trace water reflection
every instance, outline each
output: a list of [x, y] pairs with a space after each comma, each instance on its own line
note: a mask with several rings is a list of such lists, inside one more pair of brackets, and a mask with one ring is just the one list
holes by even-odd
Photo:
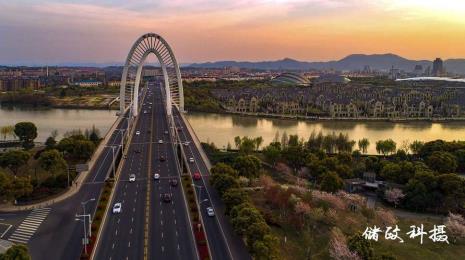
[[189, 113], [187, 116], [199, 137], [203, 141], [208, 141], [213, 142], [219, 147], [226, 146], [229, 141], [232, 145], [234, 136], [247, 136], [251, 137], [262, 136], [264, 139], [264, 144], [267, 144], [275, 138], [277, 132], [281, 135], [284, 133], [289, 134], [297, 134], [306, 141], [313, 131], [317, 133], [321, 131], [325, 134], [333, 133], [331, 132], [348, 134], [351, 139], [356, 140], [367, 138], [370, 140], [369, 153], [376, 153], [375, 145], [376, 141], [390, 138], [397, 142], [398, 148], [404, 143], [410, 143], [415, 140], [428, 141], [439, 139], [450, 140], [465, 140], [465, 122], [442, 123], [420, 122], [404, 122], [400, 123], [371, 121], [358, 122], [342, 121], [317, 121], [287, 120], [266, 118], [243, 117], [235, 115], [214, 115], [198, 113]]
[[45, 109], [10, 107], [0, 107], [0, 126], [13, 125], [22, 121], [31, 121], [38, 127], [38, 136], [36, 141], [43, 142], [50, 134], [54, 130], [58, 130], [59, 138], [68, 131], [75, 129], [90, 129], [93, 125], [100, 130], [101, 135], [105, 134], [116, 119], [116, 111], [100, 110], [89, 110], [67, 109]]

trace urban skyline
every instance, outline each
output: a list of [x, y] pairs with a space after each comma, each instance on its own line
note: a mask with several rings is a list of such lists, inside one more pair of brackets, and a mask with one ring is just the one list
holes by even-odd
[[410, 59], [455, 58], [465, 57], [465, 42], [463, 24], [460, 14], [465, 10], [465, 3], [456, 0], [442, 1], [370, 1], [338, 0], [240, 1], [231, 2], [202, 0], [190, 1], [160, 1], [156, 3], [149, 1], [100, 1], [96, 4], [91, 1], [48, 0], [41, 1], [0, 2], [1, 37], [0, 42], [0, 60], [2, 64], [57, 64], [69, 62], [117, 62], [124, 59], [133, 38], [145, 31], [156, 31], [169, 40], [178, 54], [181, 63], [223, 60], [273, 60], [289, 57], [299, 60], [316, 61], [336, 60], [353, 53], [394, 53]]

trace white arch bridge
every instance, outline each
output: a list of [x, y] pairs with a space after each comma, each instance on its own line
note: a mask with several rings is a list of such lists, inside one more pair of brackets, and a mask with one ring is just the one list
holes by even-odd
[[158, 60], [163, 73], [165, 87], [164, 90], [166, 99], [167, 113], [171, 116], [173, 106], [177, 107], [180, 111], [184, 111], [184, 102], [182, 81], [179, 67], [173, 52], [171, 48], [165, 40], [160, 35], [153, 33], [147, 33], [138, 38], [131, 48], [126, 60], [122, 74], [120, 90], [120, 112], [122, 116], [128, 109], [133, 116], [137, 116], [139, 108], [139, 87], [141, 80], [142, 69], [148, 55], [152, 53], [156, 56]]

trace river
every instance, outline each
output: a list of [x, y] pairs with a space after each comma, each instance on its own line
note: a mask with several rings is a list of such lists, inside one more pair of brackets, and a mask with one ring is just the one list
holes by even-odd
[[[376, 154], [375, 141], [390, 138], [397, 142], [398, 147], [406, 141], [410, 142], [414, 140], [429, 141], [438, 139], [449, 140], [465, 140], [465, 122], [444, 122], [440, 123], [420, 122], [410, 122], [394, 123], [390, 122], [326, 121], [311, 121], [246, 117], [235, 115], [200, 113], [193, 112], [186, 115], [188, 119], [201, 141], [208, 142], [213, 142], [220, 148], [224, 147], [229, 143], [234, 146], [234, 136], [246, 136], [253, 137], [262, 136], [266, 145], [273, 140], [277, 133], [297, 134], [306, 140], [312, 132], [335, 133], [347, 133], [351, 139], [356, 140], [367, 137], [370, 141], [369, 153]], [[0, 107], [0, 126], [11, 125], [23, 121], [32, 121], [38, 128], [38, 137], [36, 141], [44, 141], [55, 128], [61, 137], [65, 132], [75, 129], [89, 129], [94, 125], [104, 135], [116, 118], [116, 111], [100, 110], [56, 109], [44, 109], [12, 108]]]

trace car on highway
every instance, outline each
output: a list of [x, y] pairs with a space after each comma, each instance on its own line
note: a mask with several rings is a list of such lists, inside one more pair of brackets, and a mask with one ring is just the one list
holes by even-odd
[[167, 202], [171, 202], [171, 194], [167, 193], [164, 193], [162, 196], [163, 201], [169, 203]]
[[159, 144], [163, 144], [163, 140], [161, 138], [158, 142]]
[[166, 136], [168, 133], [168, 131], [165, 130], [164, 133]]
[[167, 159], [163, 156], [160, 156], [159, 160], [162, 162], [166, 160]]
[[176, 179], [171, 179], [170, 182], [170, 184], [172, 187], [176, 187], [178, 184], [178, 180]]
[[215, 216], [215, 215], [214, 211], [212, 207], [209, 207], [205, 210], [207, 211], [207, 215], [211, 217]]
[[190, 157], [189, 160], [190, 163], [194, 163], [195, 162], [193, 157]]
[[199, 172], [195, 172], [193, 175], [193, 179], [196, 180], [200, 180], [201, 178], [201, 176]]
[[135, 182], [136, 178], [136, 175], [134, 174], [130, 174], [129, 178], [129, 182]]
[[154, 179], [157, 180], [161, 179], [160, 178], [160, 175], [157, 173], [154, 174]]
[[186, 141], [185, 143], [184, 141], [184, 146], [189, 146], [190, 142]]
[[136, 131], [136, 135], [140, 135], [140, 131]]
[[139, 149], [135, 149], [134, 152], [136, 153], [140, 153], [142, 151]]
[[147, 114], [147, 112], [148, 111], [144, 110], [144, 114]]
[[122, 205], [119, 201], [118, 203], [115, 203], [113, 207], [112, 211], [114, 214], [121, 213], [122, 209]]

